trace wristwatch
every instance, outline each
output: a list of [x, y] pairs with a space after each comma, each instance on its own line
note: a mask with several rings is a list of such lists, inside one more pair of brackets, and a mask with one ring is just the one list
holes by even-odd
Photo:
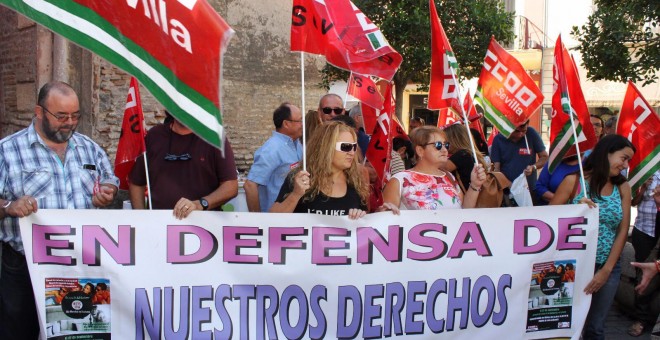
[[207, 200], [204, 198], [200, 198], [199, 201], [204, 211], [205, 211], [209, 208], [209, 204]]

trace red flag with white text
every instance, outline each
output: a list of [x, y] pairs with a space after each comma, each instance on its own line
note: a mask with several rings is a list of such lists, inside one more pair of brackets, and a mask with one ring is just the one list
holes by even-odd
[[444, 108], [439, 110], [438, 114], [437, 127], [442, 128], [456, 123], [460, 123], [461, 122], [461, 118], [454, 113], [454, 111], [453, 111], [448, 108]]
[[392, 102], [392, 85], [389, 84], [384, 94], [385, 102], [384, 109], [378, 117], [375, 128], [373, 133], [366, 153], [366, 157], [374, 168], [378, 176], [380, 184], [377, 188], [382, 188], [385, 183], [389, 180], [390, 166], [392, 146], [393, 130], [394, 123], [392, 122], [392, 118], [395, 106]]
[[484, 109], [484, 115], [507, 139], [512, 132], [530, 118], [543, 102], [543, 96], [541, 91], [525, 70], [519, 61], [498, 44], [496, 40], [492, 37], [485, 57], [474, 100]]
[[120, 137], [117, 148], [115, 163], [115, 174], [120, 180], [120, 189], [128, 190], [128, 177], [135, 163], [136, 158], [141, 154], [145, 152], [145, 142], [144, 119], [139, 91], [139, 87], [136, 77], [131, 77], [125, 108]]
[[377, 117], [380, 115], [381, 111], [363, 103], [360, 103], [361, 110], [363, 119], [365, 132], [370, 135], [372, 135], [376, 126]]
[[633, 157], [629, 162], [630, 170], [628, 176], [628, 180], [634, 193], [649, 178], [657, 171], [660, 170], [660, 118], [645, 99], [633, 83], [629, 81], [628, 86], [618, 120], [616, 133], [629, 139], [635, 147], [636, 151]]
[[587, 105], [580, 84], [579, 75], [574, 61], [563, 44], [559, 35], [555, 48], [553, 75], [553, 89], [549, 155], [548, 164], [548, 170], [552, 173], [565, 157], [577, 154], [576, 144], [570, 117], [572, 117], [578, 139], [580, 152], [592, 149], [597, 141]]
[[458, 68], [458, 63], [438, 16], [434, 0], [429, 0], [431, 29], [432, 40], [431, 45], [432, 58], [431, 63], [431, 76], [427, 108], [431, 110], [450, 108], [457, 113], [461, 112], [459, 99]]
[[360, 102], [379, 110], [383, 108], [383, 103], [384, 101], [382, 96], [379, 92], [375, 82], [370, 77], [354, 73], [351, 73], [347, 87], [347, 93], [360, 101]]
[[349, 0], [318, 1], [314, 0], [294, 0], [293, 5], [291, 31], [290, 37], [291, 51], [298, 51], [322, 55], [326, 57], [327, 62], [339, 68], [361, 74], [372, 75], [389, 80], [392, 79], [402, 61], [402, 56], [391, 47], [378, 27], [374, 24]]

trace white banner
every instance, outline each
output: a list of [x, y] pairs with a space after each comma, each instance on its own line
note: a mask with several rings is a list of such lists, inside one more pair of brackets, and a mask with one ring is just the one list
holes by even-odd
[[398, 217], [388, 212], [369, 215], [354, 222], [345, 217], [299, 214], [194, 212], [182, 222], [173, 218], [171, 211], [90, 210], [41, 210], [20, 222], [44, 337], [55, 339], [110, 339], [172, 339], [353, 338], [378, 338], [404, 336], [462, 338], [469, 339], [579, 337], [591, 300], [582, 291], [593, 275], [598, 229], [598, 211], [581, 204], [549, 207], [402, 212]]

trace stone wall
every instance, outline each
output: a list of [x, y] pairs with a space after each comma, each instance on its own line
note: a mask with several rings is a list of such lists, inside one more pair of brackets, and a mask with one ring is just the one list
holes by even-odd
[[[209, 0], [211, 4], [236, 32], [230, 43], [224, 59], [223, 88], [223, 120], [234, 150], [237, 166], [240, 171], [247, 171], [252, 163], [254, 151], [270, 136], [273, 129], [272, 112], [281, 102], [288, 101], [300, 106], [301, 101], [300, 54], [289, 52], [289, 33], [291, 18], [291, 0]], [[45, 61], [39, 61], [38, 49], [47, 39], [37, 39], [41, 31], [48, 31], [6, 8], [0, 6], [0, 138], [28, 125], [32, 116], [38, 89], [43, 82], [38, 75], [50, 66]], [[103, 147], [113, 162], [119, 135], [130, 76], [96, 55], [81, 53], [75, 45], [71, 44], [73, 58], [68, 58], [60, 69], [69, 70], [67, 74], [52, 72], [55, 78], [65, 77], [83, 95], [89, 111], [79, 130], [89, 135]], [[319, 97], [326, 91], [319, 88], [320, 72], [325, 58], [307, 55], [306, 59], [306, 109], [316, 109]], [[148, 129], [164, 119], [163, 107], [141, 86], [141, 96]], [[80, 76], [92, 78], [80, 81]]]

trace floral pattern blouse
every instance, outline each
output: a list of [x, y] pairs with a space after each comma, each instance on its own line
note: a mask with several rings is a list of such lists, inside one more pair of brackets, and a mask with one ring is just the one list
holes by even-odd
[[446, 172], [441, 176], [437, 176], [425, 174], [409, 170], [407, 170], [392, 176], [398, 180], [401, 197], [402, 209], [415, 210], [461, 209], [462, 204], [459, 185], [451, 173]]

